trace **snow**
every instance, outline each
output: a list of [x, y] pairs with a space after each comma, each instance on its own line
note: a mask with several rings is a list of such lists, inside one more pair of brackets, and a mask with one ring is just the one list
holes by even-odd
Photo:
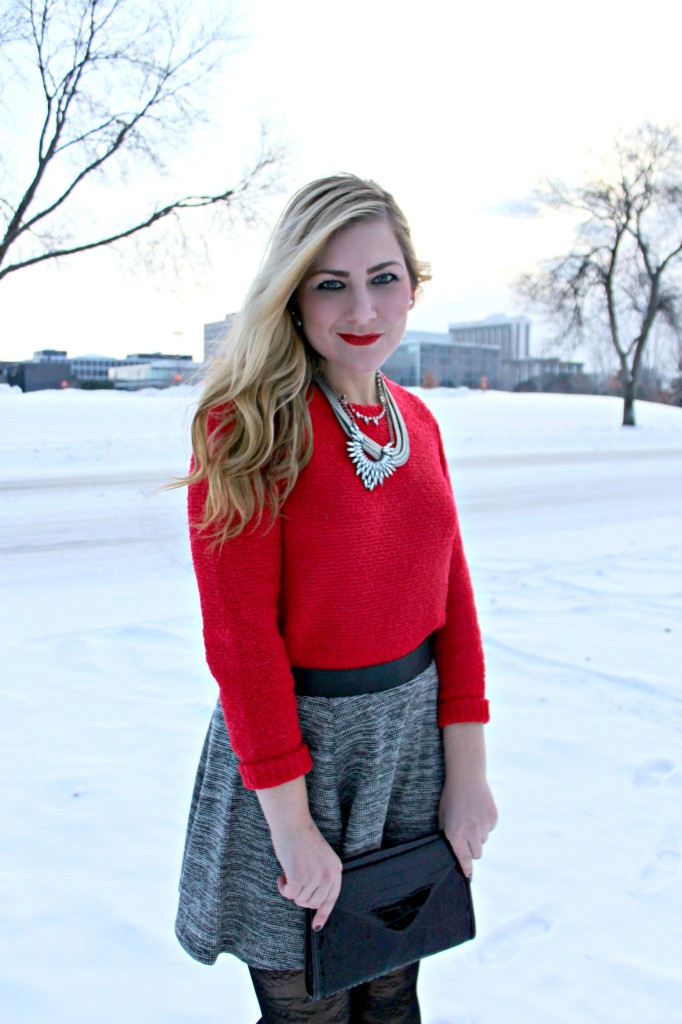
[[[442, 426], [481, 615], [493, 712], [488, 732], [490, 775], [502, 816], [475, 871], [476, 942], [425, 961], [419, 981], [424, 1024], [673, 1024], [682, 1020], [680, 883], [682, 770], [679, 737], [682, 410], [638, 403], [638, 428], [623, 430], [615, 398], [420, 391]], [[183, 492], [158, 487], [186, 467], [193, 392], [188, 388], [132, 394], [70, 391], [22, 394], [0, 388], [0, 467], [3, 714], [0, 719], [0, 1020], [5, 1024], [118, 1024], [122, 1019], [155, 1024], [251, 1023], [259, 1016], [244, 965], [227, 956], [210, 970], [187, 957], [174, 940], [175, 893], [194, 769], [217, 692], [203, 659], [199, 611], [186, 537]]]

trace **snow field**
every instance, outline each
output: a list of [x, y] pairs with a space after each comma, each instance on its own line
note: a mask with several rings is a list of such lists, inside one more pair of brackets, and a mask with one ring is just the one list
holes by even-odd
[[[424, 1024], [679, 1024], [682, 989], [681, 857], [680, 636], [682, 410], [639, 403], [637, 430], [620, 429], [620, 404], [612, 398], [420, 391], [441, 423], [484, 632], [493, 718], [488, 729], [491, 778], [501, 821], [475, 871], [476, 942], [426, 961], [419, 985]], [[154, 1024], [252, 1023], [259, 1015], [244, 966], [226, 956], [211, 970], [189, 960], [173, 938], [175, 893], [193, 774], [217, 690], [204, 664], [199, 611], [186, 537], [183, 492], [158, 490], [161, 482], [186, 467], [192, 392], [187, 389], [142, 394], [46, 392], [23, 396], [2, 388], [0, 395], [0, 475], [3, 714], [0, 718], [0, 921], [0, 1019], [5, 1024], [117, 1024], [123, 1019]]]

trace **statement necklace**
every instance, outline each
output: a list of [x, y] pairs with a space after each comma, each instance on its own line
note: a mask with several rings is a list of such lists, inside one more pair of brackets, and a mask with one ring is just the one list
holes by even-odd
[[381, 372], [377, 369], [376, 378], [377, 391], [382, 408], [382, 415], [370, 418], [377, 422], [386, 414], [389, 437], [389, 443], [382, 446], [361, 431], [344, 396], [338, 397], [322, 373], [315, 374], [315, 381], [327, 399], [336, 418], [348, 439], [346, 446], [350, 458], [356, 467], [356, 473], [366, 488], [371, 491], [408, 461], [410, 451], [409, 438], [403, 417], [391, 393], [385, 386]]

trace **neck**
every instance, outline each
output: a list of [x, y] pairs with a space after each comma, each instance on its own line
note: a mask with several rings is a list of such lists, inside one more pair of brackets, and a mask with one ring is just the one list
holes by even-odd
[[339, 396], [344, 395], [349, 403], [356, 405], [379, 405], [380, 401], [377, 390], [375, 370], [365, 373], [354, 373], [341, 368], [333, 367], [323, 364], [321, 370], [333, 391]]

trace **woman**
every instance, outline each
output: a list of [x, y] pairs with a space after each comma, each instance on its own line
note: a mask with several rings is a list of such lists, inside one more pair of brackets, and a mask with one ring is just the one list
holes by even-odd
[[441, 440], [435, 420], [416, 396], [383, 379], [378, 367], [397, 347], [428, 267], [416, 259], [406, 220], [391, 196], [372, 182], [344, 174], [313, 182], [294, 196], [282, 216], [223, 358], [214, 367], [193, 423], [194, 466], [187, 477], [192, 550], [200, 594], [208, 663], [221, 691], [204, 747], [190, 812], [176, 931], [186, 951], [206, 964], [227, 950], [248, 963], [265, 1024], [288, 1022], [419, 1022], [416, 964], [337, 996], [310, 1003], [303, 985], [305, 908], [314, 908], [313, 927], [324, 927], [342, 883], [341, 859], [424, 836], [443, 827], [468, 876], [497, 817], [486, 779], [483, 726], [488, 717], [480, 636]]

